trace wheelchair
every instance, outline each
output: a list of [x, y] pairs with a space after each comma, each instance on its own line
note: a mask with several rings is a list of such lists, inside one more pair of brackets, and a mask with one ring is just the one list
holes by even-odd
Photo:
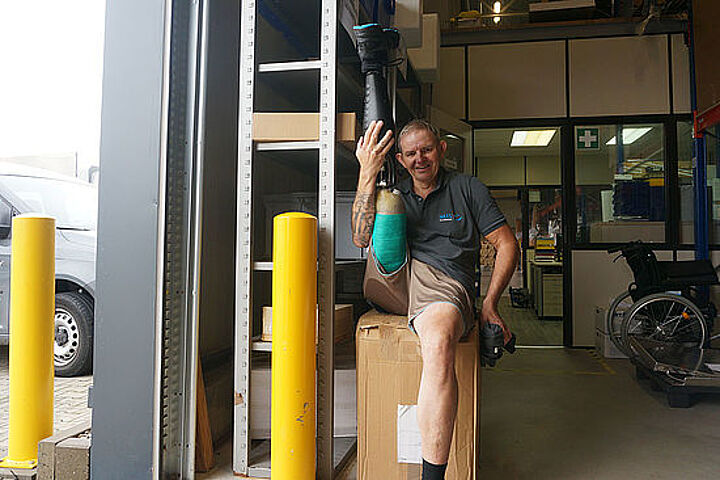
[[615, 259], [624, 258], [633, 272], [634, 280], [627, 289], [613, 300], [606, 316], [606, 328], [611, 341], [624, 353], [633, 360], [645, 352], [652, 351], [656, 356], [672, 352], [684, 354], [688, 352], [701, 352], [691, 356], [698, 359], [697, 364], [684, 362], [683, 369], [689, 372], [696, 371], [700, 366], [703, 350], [710, 347], [710, 341], [717, 339], [720, 335], [711, 336], [717, 311], [702, 287], [720, 284], [715, 269], [709, 260], [675, 261], [658, 261], [652, 249], [640, 240], [607, 250], [609, 254], [621, 252]]

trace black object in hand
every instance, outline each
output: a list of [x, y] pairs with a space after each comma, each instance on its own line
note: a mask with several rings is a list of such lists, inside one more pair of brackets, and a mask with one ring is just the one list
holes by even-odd
[[515, 334], [511, 334], [511, 338], [505, 345], [504, 340], [504, 334], [502, 328], [497, 324], [489, 322], [485, 322], [480, 332], [481, 342], [481, 365], [495, 366], [497, 362], [502, 356], [504, 349], [511, 354], [515, 352], [516, 338]]

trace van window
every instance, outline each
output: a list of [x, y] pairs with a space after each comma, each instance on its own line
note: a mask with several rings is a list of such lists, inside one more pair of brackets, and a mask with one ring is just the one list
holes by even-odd
[[46, 178], [5, 175], [0, 177], [0, 183], [24, 204], [22, 209], [18, 204], [18, 209], [23, 213], [39, 213], [55, 217], [57, 228], [80, 230], [96, 230], [97, 220], [97, 188], [89, 184]]
[[0, 227], [10, 227], [12, 222], [12, 207], [0, 199]]

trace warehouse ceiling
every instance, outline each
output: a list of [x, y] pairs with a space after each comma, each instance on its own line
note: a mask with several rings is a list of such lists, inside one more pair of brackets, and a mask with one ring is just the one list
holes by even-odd
[[566, 38], [585, 38], [599, 36], [668, 33], [684, 31], [687, 19], [687, 0], [457, 0], [444, 2], [439, 0], [424, 0], [424, 13], [439, 13], [444, 46], [463, 44], [491, 43]]

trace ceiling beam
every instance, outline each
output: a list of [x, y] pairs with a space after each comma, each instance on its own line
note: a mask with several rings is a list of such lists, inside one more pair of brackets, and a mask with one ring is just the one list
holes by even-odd
[[[568, 39], [638, 35], [643, 19], [605, 19], [603, 20], [589, 20], [566, 22], [542, 23], [520, 25], [512, 27], [446, 30], [441, 33], [441, 46], [445, 47], [450, 46], [521, 42]], [[681, 33], [687, 30], [687, 20], [681, 17], [671, 18], [654, 19], [648, 23], [644, 35], [657, 34]]]

